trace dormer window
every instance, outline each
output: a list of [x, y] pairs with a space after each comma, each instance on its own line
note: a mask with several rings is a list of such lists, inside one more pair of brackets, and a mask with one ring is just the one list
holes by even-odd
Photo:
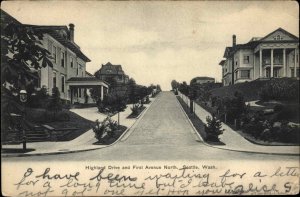
[[274, 37], [274, 40], [283, 40], [283, 37], [280, 35], [278, 35]]

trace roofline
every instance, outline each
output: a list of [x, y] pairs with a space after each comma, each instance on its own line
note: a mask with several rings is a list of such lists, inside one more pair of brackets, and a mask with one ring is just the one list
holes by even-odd
[[287, 31], [280, 27], [279, 28], [273, 31], [267, 35], [260, 39], [260, 41], [264, 41], [262, 40], [264, 39], [272, 34], [277, 31], [282, 31], [287, 34], [294, 38], [295, 39], [299, 40], [300, 39], [296, 36]]
[[[16, 22], [25, 27], [33, 27], [38, 29], [43, 30], [43, 28], [51, 28], [55, 27], [58, 28], [62, 28], [66, 30], [68, 30], [67, 26], [63, 25], [63, 26], [40, 25], [35, 25], [27, 24], [23, 24], [2, 9], [0, 9], [2, 15], [2, 12]], [[78, 57], [82, 59], [86, 62], [91, 62], [91, 61], [79, 48], [78, 51], [80, 52], [76, 52], [71, 48], [66, 46], [68, 48], [75, 53]], [[63, 43], [56, 38], [49, 34], [50, 33], [44, 32], [42, 32], [49, 35], [59, 42], [60, 43], [65, 46]], [[74, 42], [68, 41], [70, 40], [65, 40], [65, 42], [68, 42], [75, 46], [77, 49], [77, 44]], [[54, 31], [53, 31], [54, 33], [56, 32]], [[58, 35], [61, 37], [59, 34]]]
[[225, 63], [226, 60], [221, 60], [219, 63], [219, 65], [223, 66], [222, 62], [223, 63]]

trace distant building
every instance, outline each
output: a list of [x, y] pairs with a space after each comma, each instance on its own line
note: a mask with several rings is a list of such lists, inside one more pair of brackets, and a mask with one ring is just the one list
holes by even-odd
[[299, 38], [279, 27], [278, 29], [270, 33], [263, 38], [257, 37], [253, 37], [247, 44], [236, 44], [236, 36], [233, 34], [232, 47], [225, 47], [224, 58], [226, 58], [219, 63], [222, 67], [222, 81], [224, 86], [237, 83], [259, 79], [269, 78], [292, 77], [299, 77]]
[[96, 77], [101, 80], [108, 82], [108, 83], [112, 81], [113, 80], [118, 84], [127, 84], [129, 80], [129, 76], [125, 74], [125, 73], [123, 70], [121, 65], [114, 65], [109, 62], [106, 64], [102, 65], [102, 66], [95, 74]]
[[41, 46], [49, 51], [52, 57], [53, 68], [48, 66], [39, 70], [38, 69], [37, 78], [38, 78], [36, 86], [40, 88], [44, 86], [48, 89], [48, 92], [51, 96], [52, 88], [57, 87], [60, 92], [61, 98], [65, 100], [71, 101], [71, 103], [77, 102], [82, 103], [86, 101], [85, 96], [86, 89], [91, 87], [100, 86], [102, 91], [102, 98], [108, 90], [108, 84], [86, 73], [86, 63], [91, 61], [81, 50], [74, 40], [74, 24], [69, 24], [69, 28], [66, 26], [52, 26], [34, 25], [22, 24], [3, 10], [1, 10], [1, 21], [12, 22], [25, 27], [29, 27], [43, 34], [43, 38], [41, 41]]
[[215, 83], [215, 79], [211, 77], [196, 77], [192, 79], [190, 83], [191, 84], [200, 84], [211, 83]]

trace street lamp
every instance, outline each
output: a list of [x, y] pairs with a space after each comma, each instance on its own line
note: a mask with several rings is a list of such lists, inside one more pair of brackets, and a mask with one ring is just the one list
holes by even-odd
[[[25, 104], [27, 101], [27, 91], [25, 90], [20, 90], [20, 100], [23, 104], [24, 108], [23, 121], [24, 124], [25, 122], [26, 108], [26, 104]], [[25, 126], [23, 123], [23, 149], [25, 152], [26, 148], [26, 132], [24, 126]]]

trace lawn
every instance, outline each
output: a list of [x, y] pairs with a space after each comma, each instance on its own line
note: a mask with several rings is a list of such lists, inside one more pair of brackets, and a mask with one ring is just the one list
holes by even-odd
[[190, 112], [190, 109], [188, 105], [184, 102], [180, 96], [176, 96], [176, 97], [187, 115], [190, 120], [197, 131], [205, 142], [212, 145], [224, 145], [224, 143], [220, 142], [214, 142], [206, 140], [207, 138], [207, 133], [205, 131], [205, 125], [199, 118], [196, 114]]
[[52, 112], [48, 112], [44, 109], [36, 109], [30, 108], [26, 110], [27, 114], [26, 119], [32, 123], [32, 124], [39, 125], [48, 125], [54, 128], [57, 133], [60, 137], [59, 137], [58, 141], [68, 141], [74, 139], [87, 131], [92, 128], [92, 127], [95, 123], [92, 121], [85, 119], [78, 115], [65, 109], [55, 114]]
[[262, 87], [266, 84], [268, 80], [262, 81], [257, 80], [255, 81], [248, 82], [235, 84], [234, 85], [226, 86], [219, 88], [214, 89], [210, 91], [210, 92], [212, 96], [227, 97], [231, 98], [233, 97], [235, 92], [238, 91], [242, 93], [244, 97], [245, 101], [249, 101], [258, 100], [260, 99], [259, 94], [261, 87]]
[[[244, 101], [258, 101], [245, 112], [243, 116], [236, 118], [236, 126], [232, 119], [230, 122], [227, 118], [226, 124], [238, 132], [251, 142], [267, 145], [291, 145], [298, 144], [299, 134], [299, 96], [297, 93], [297, 89], [298, 80], [290, 78], [279, 78], [281, 79], [276, 79], [260, 81], [258, 80], [250, 82], [241, 83], [229, 86], [214, 89], [210, 91], [212, 98], [219, 96], [219, 103], [224, 101], [225, 97], [233, 99], [236, 91], [240, 92], [243, 96]], [[196, 100], [197, 103], [211, 113], [218, 114], [217, 106], [211, 107], [212, 100], [204, 102], [205, 101]], [[266, 101], [260, 100], [260, 92], [264, 86], [264, 96], [268, 96], [270, 98], [263, 97]], [[224, 110], [220, 112], [219, 118], [224, 122]], [[235, 100], [231, 100], [232, 103]], [[221, 104], [221, 110], [222, 108], [222, 103]]]
[[[231, 98], [233, 97], [235, 92], [238, 91], [242, 93], [244, 97], [245, 101], [250, 101], [259, 100], [260, 98], [259, 93], [264, 85], [270, 81], [271, 80], [268, 79], [264, 80], [255, 80], [250, 82], [238, 83], [233, 85], [221, 87], [222, 88], [217, 88], [210, 90], [211, 96], [227, 97]], [[292, 83], [299, 80], [292, 78], [280, 78], [276, 79], [271, 79], [280, 82]]]

